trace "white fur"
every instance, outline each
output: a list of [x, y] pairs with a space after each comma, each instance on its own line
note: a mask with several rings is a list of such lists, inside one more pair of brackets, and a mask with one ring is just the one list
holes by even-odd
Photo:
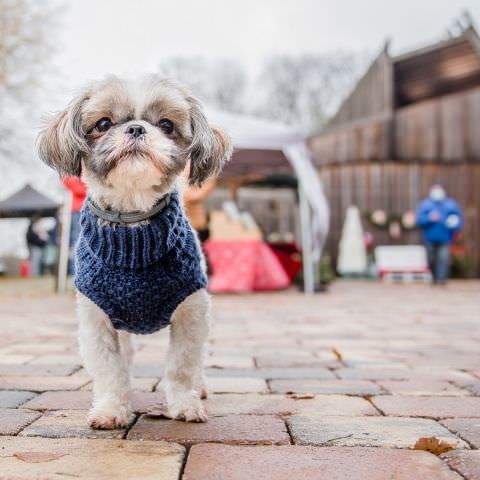
[[89, 423], [92, 427], [105, 429], [122, 427], [128, 424], [132, 413], [130, 403], [130, 381], [129, 366], [132, 356], [131, 349], [126, 347], [127, 335], [119, 332], [114, 329], [107, 315], [84, 295], [77, 293], [77, 311], [79, 319], [79, 340], [80, 352], [84, 361], [84, 366], [93, 379], [93, 406], [89, 415]]
[[[114, 329], [108, 316], [84, 295], [77, 293], [77, 309], [80, 322], [79, 333], [80, 350], [86, 369], [93, 379], [93, 406], [89, 414], [89, 424], [94, 428], [106, 429], [124, 427], [130, 422], [132, 414], [130, 399], [130, 366], [133, 355], [133, 348], [129, 333]], [[206, 422], [207, 417], [199, 397], [206, 397], [203, 370], [203, 352], [209, 329], [210, 307], [210, 299], [206, 290], [202, 289], [191, 295], [177, 307], [172, 317], [169, 348], [162, 385], [165, 391], [169, 413], [172, 418], [193, 422]]]

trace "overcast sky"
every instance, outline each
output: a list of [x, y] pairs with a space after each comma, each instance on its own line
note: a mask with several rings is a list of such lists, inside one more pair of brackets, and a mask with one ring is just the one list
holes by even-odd
[[386, 37], [392, 37], [392, 49], [396, 52], [427, 43], [442, 36], [464, 9], [468, 9], [478, 25], [480, 21], [480, 0], [329, 0], [69, 0], [66, 7], [56, 63], [74, 85], [111, 73], [137, 73], [155, 70], [161, 59], [178, 55], [201, 55], [207, 57], [232, 57], [242, 61], [253, 74], [264, 58], [277, 53], [299, 54], [306, 52], [328, 52], [342, 50], [377, 53]]

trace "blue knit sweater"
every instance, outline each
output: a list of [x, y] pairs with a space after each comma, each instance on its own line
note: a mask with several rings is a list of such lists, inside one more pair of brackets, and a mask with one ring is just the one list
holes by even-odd
[[173, 192], [169, 205], [146, 224], [135, 226], [125, 226], [113, 224], [102, 225], [85, 203], [81, 216], [81, 233], [75, 249], [75, 285], [78, 290], [103, 310], [110, 318], [115, 328], [138, 334], [151, 333], [169, 325], [172, 314], [178, 305], [191, 294], [207, 286], [207, 279], [201, 268], [201, 258], [192, 229], [180, 206], [178, 192]]

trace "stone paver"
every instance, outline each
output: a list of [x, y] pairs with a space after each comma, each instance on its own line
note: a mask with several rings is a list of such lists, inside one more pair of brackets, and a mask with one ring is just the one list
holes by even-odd
[[467, 480], [476, 480], [480, 479], [480, 451], [454, 451], [446, 453], [443, 457], [448, 465], [454, 470], [462, 475]]
[[460, 476], [450, 470], [439, 458], [426, 452], [378, 448], [322, 448], [295, 446], [285, 447], [249, 447], [207, 444], [192, 446], [186, 465], [183, 480], [247, 480], [253, 478], [257, 480], [350, 480], [354, 479], [383, 480], [389, 479], [400, 480], [426, 479], [430, 480], [461, 480]]
[[456, 418], [452, 419], [441, 420], [441, 423], [450, 430], [458, 434], [462, 438], [471, 444], [475, 448], [480, 448], [480, 418]]
[[254, 362], [253, 358], [249, 357], [241, 356], [210, 356], [205, 359], [204, 364], [206, 368], [218, 367], [225, 368], [254, 368]]
[[34, 392], [24, 391], [0, 391], [0, 408], [15, 408], [25, 403], [35, 397], [36, 394]]
[[363, 396], [370, 395], [376, 395], [384, 393], [384, 390], [373, 382], [358, 380], [350, 380], [348, 381], [338, 380], [273, 380], [270, 383], [270, 388], [273, 393], [307, 393], [309, 392], [323, 394], [343, 394]]
[[[46, 392], [39, 395], [31, 401], [25, 403], [20, 407], [35, 410], [85, 410], [91, 407], [92, 395], [91, 391], [82, 390], [80, 391], [62, 391]], [[150, 408], [154, 407], [159, 403], [163, 403], [164, 399], [164, 392], [144, 392], [134, 391], [132, 394], [132, 406], [136, 412], [145, 412]]]
[[474, 395], [479, 396], [480, 396], [480, 381], [474, 381], [470, 382], [467, 382], [462, 385], [462, 387], [466, 389], [466, 390]]
[[412, 371], [402, 364], [401, 366], [394, 368], [390, 366], [385, 368], [374, 367], [354, 368], [340, 368], [335, 370], [335, 372], [341, 379], [350, 380], [370, 380], [374, 381], [381, 380], [407, 380], [412, 376]]
[[176, 442], [184, 444], [191, 444], [211, 441], [232, 444], [277, 445], [290, 444], [290, 439], [285, 424], [281, 419], [271, 416], [257, 416], [253, 415], [243, 416], [234, 415], [210, 418], [208, 422], [199, 424], [182, 422], [165, 419], [152, 418], [146, 415], [140, 418], [130, 431], [127, 438], [137, 440], [163, 440]]
[[64, 390], [76, 390], [86, 384], [89, 380], [74, 376], [47, 376], [43, 377], [19, 376], [4, 376], [0, 378], [0, 389], [9, 390], [27, 390], [37, 392]]
[[[131, 386], [133, 390], [136, 390], [145, 392], [149, 392], [154, 391], [159, 382], [159, 378], [147, 377], [134, 377], [131, 382]], [[86, 385], [81, 388], [81, 390], [85, 390], [92, 391], [92, 382], [89, 381]]]
[[86, 438], [107, 438], [120, 439], [124, 437], [126, 429], [106, 430], [95, 430], [90, 428], [87, 423], [87, 410], [57, 410], [46, 412], [40, 417], [20, 432], [20, 436], [32, 436], [50, 438], [65, 438], [69, 437]]
[[4, 365], [0, 364], [0, 376], [40, 376], [66, 376], [71, 374], [77, 370], [79, 366], [63, 365], [33, 365], [29, 364], [25, 365]]
[[28, 362], [33, 360], [35, 357], [31, 355], [17, 354], [1, 354], [0, 352], [0, 364], [5, 365], [20, 365]]
[[[320, 359], [312, 355], [298, 355], [294, 356], [282, 355], [267, 355], [263, 356], [255, 356], [255, 364], [260, 368], [282, 368], [303, 367], [324, 366], [329, 363]], [[333, 363], [333, 355], [331, 360]]]
[[[18, 409], [8, 409], [0, 408], [0, 435], [14, 435], [20, 432], [24, 428], [35, 420], [41, 415], [37, 412], [29, 411]], [[1, 442], [1, 436], [0, 438], [0, 444]]]
[[43, 355], [39, 356], [29, 363], [32, 365], [57, 365], [74, 366], [78, 367], [82, 363], [79, 355], [75, 354], [50, 354], [48, 355]]
[[336, 378], [335, 374], [331, 371], [321, 367], [302, 367], [290, 368], [284, 367], [286, 368], [260, 368], [255, 372], [263, 378], [270, 380], [281, 379], [313, 379], [320, 380], [334, 379]]
[[253, 378], [245, 377], [241, 378], [235, 377], [207, 377], [206, 385], [207, 385], [208, 392], [217, 393], [264, 393], [268, 391], [268, 388], [265, 380], [260, 378]]
[[91, 392], [85, 391], [54, 391], [50, 392], [45, 392], [40, 394], [32, 400], [22, 405], [22, 408], [26, 408], [34, 410], [60, 410], [64, 409], [69, 410], [84, 410], [90, 408], [91, 398]]
[[[166, 410], [161, 384], [169, 336], [167, 328], [156, 334], [136, 337], [137, 351], [133, 364], [132, 403], [137, 414], [129, 428], [112, 431], [94, 431], [87, 426], [86, 417], [91, 404], [91, 380], [82, 367], [77, 348], [77, 325], [73, 295], [54, 295], [34, 281], [16, 284], [22, 287], [14, 296], [9, 288], [0, 291], [0, 477], [30, 480], [57, 478], [138, 478], [224, 480], [306, 479], [441, 480], [479, 477], [477, 448], [480, 444], [480, 373], [478, 309], [480, 282], [453, 282], [445, 289], [436, 289], [428, 285], [390, 285], [373, 282], [336, 282], [328, 294], [305, 296], [292, 289], [276, 293], [213, 296], [214, 320], [205, 355], [208, 397], [204, 402], [210, 421], [205, 424], [187, 424], [153, 415]], [[424, 449], [438, 441], [456, 448], [443, 456], [412, 449], [422, 437]], [[1, 279], [2, 287], [11, 283]]]
[[70, 478], [89, 480], [177, 480], [185, 452], [183, 446], [162, 442], [138, 442], [121, 440], [83, 439], [44, 439], [40, 442], [38, 438], [26, 437], [2, 438], [2, 448], [0, 458], [0, 470], [2, 478], [25, 480], [37, 479]]
[[380, 381], [379, 384], [387, 391], [393, 394], [423, 396], [436, 395], [441, 396], [464, 395], [469, 395], [468, 391], [457, 387], [446, 381], [424, 378], [426, 379], [421, 379], [401, 381]]
[[209, 416], [235, 414], [253, 414], [257, 415], [268, 414], [287, 416], [291, 414], [308, 413], [320, 413], [324, 415], [378, 415], [377, 410], [367, 401], [361, 398], [338, 395], [317, 395], [312, 398], [302, 398], [296, 399], [282, 395], [235, 394], [224, 395], [210, 395], [205, 404]]
[[480, 417], [480, 397], [468, 397], [410, 396], [378, 396], [371, 399], [372, 401], [385, 415], [437, 418], [456, 417]]
[[399, 448], [413, 448], [419, 439], [423, 437], [433, 437], [448, 444], [453, 448], [469, 448], [466, 444], [435, 421], [426, 419], [395, 417], [348, 417], [332, 416], [328, 417], [318, 416], [291, 416], [287, 422], [295, 444], [304, 445], [337, 446], [384, 447]]
[[259, 369], [209, 368], [206, 369], [206, 376], [210, 378], [215, 377], [245, 378], [261, 378], [266, 380], [283, 379], [337, 379], [336, 375], [329, 369], [322, 367], [288, 367], [283, 368], [257, 368]]

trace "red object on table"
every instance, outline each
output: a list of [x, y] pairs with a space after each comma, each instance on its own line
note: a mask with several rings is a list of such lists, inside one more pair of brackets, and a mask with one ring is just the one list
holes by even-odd
[[273, 252], [277, 257], [291, 281], [294, 281], [298, 273], [302, 268], [301, 251], [295, 243], [278, 243], [274, 244], [269, 244]]
[[232, 292], [241, 293], [255, 291], [277, 290], [285, 288], [291, 283], [289, 278], [278, 259], [267, 244], [258, 240], [209, 240], [204, 243], [204, 248], [208, 257], [213, 273], [209, 281], [209, 291], [214, 292]]

